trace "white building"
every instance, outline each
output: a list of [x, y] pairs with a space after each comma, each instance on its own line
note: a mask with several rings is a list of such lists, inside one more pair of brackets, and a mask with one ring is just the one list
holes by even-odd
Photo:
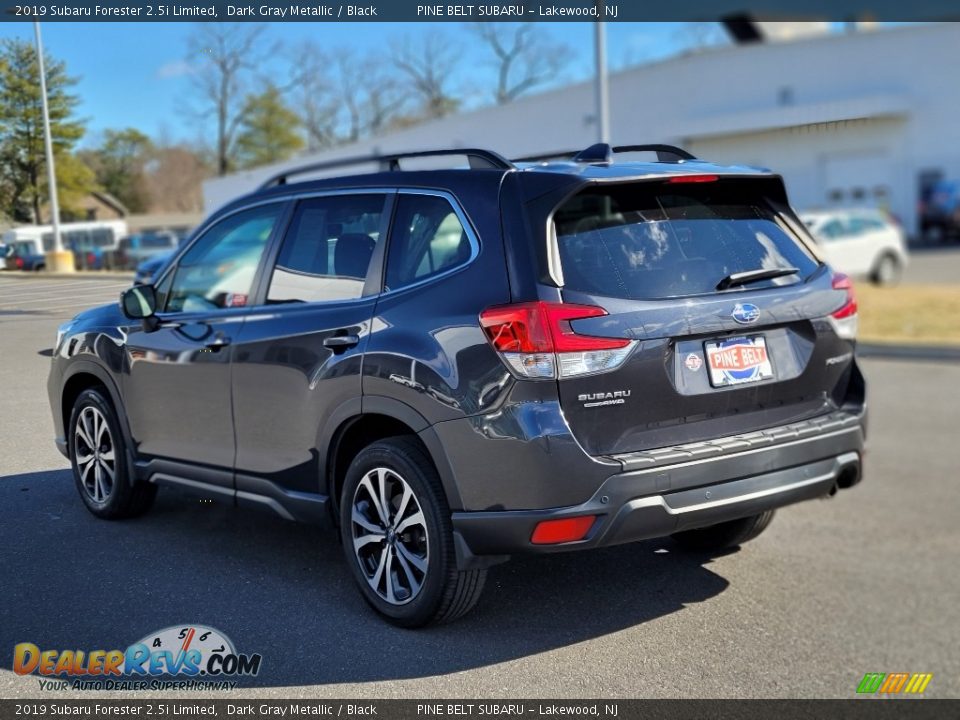
[[[939, 178], [960, 178], [960, 85], [951, 73], [960, 71], [960, 23], [942, 23], [813, 36], [797, 35], [793, 40], [728, 46], [692, 53], [610, 75], [610, 123], [612, 144], [663, 142], [681, 145], [699, 157], [712, 161], [765, 166], [784, 175], [793, 205], [799, 209], [836, 204], [881, 204], [896, 213], [911, 232], [917, 228], [916, 208], [921, 187]], [[486, 147], [511, 157], [587, 147], [596, 140], [593, 83], [586, 82], [523, 98], [507, 106], [495, 106], [434, 121], [335, 150], [303, 156], [291, 162], [210, 180], [203, 187], [208, 212], [252, 188], [269, 175], [288, 166], [365, 154], [448, 147]]]

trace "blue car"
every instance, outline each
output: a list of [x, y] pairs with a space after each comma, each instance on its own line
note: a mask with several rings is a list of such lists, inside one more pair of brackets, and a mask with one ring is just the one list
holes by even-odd
[[134, 284], [139, 285], [150, 284], [163, 268], [168, 264], [175, 254], [175, 249], [167, 252], [156, 254], [140, 263], [136, 268], [134, 280]]
[[960, 237], [960, 179], [950, 181], [939, 181], [930, 188], [921, 204], [921, 228], [923, 236], [945, 240], [951, 237]]

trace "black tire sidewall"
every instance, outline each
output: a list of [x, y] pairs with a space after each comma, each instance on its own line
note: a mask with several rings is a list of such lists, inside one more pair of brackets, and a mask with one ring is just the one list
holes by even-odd
[[[116, 414], [110, 402], [97, 389], [87, 389], [80, 394], [75, 402], [71, 412], [68, 436], [70, 458], [76, 487], [86, 507], [94, 514], [100, 517], [113, 517], [120, 513], [124, 502], [130, 490], [127, 472], [127, 464], [126, 447]], [[106, 420], [114, 448], [115, 462], [115, 475], [113, 487], [109, 496], [105, 502], [97, 503], [89, 495], [82, 484], [76, 458], [74, 437], [77, 420], [81, 411], [90, 406], [97, 408]]]
[[[415, 454], [402, 444], [388, 440], [375, 443], [360, 452], [351, 464], [346, 476], [340, 500], [340, 532], [347, 564], [364, 599], [378, 612], [395, 624], [408, 627], [416, 627], [430, 622], [437, 613], [450, 578], [453, 552], [449, 515], [445, 499], [439, 496], [436, 487], [439, 481], [432, 466], [422, 467]], [[414, 493], [424, 515], [428, 536], [428, 569], [423, 586], [416, 598], [403, 605], [392, 605], [384, 600], [370, 587], [355, 555], [352, 534], [352, 505], [355, 490], [366, 473], [378, 467], [385, 467], [394, 471], [406, 481]]]
[[[895, 255], [886, 252], [879, 260], [873, 273], [873, 277], [876, 284], [883, 287], [895, 286], [899, 282], [902, 269], [901, 264]], [[887, 278], [882, 277], [885, 266], [891, 267], [891, 275]]]

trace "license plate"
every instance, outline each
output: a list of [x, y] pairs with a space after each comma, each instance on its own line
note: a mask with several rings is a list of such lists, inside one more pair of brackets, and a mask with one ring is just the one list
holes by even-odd
[[732, 338], [716, 342], [705, 342], [705, 353], [709, 370], [711, 384], [716, 387], [756, 382], [771, 378], [774, 374], [763, 335]]

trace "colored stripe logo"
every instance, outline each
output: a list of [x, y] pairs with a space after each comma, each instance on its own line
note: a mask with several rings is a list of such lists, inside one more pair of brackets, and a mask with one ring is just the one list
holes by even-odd
[[933, 673], [899, 673], [866, 673], [855, 691], [859, 694], [920, 694], [924, 692], [933, 677]]

